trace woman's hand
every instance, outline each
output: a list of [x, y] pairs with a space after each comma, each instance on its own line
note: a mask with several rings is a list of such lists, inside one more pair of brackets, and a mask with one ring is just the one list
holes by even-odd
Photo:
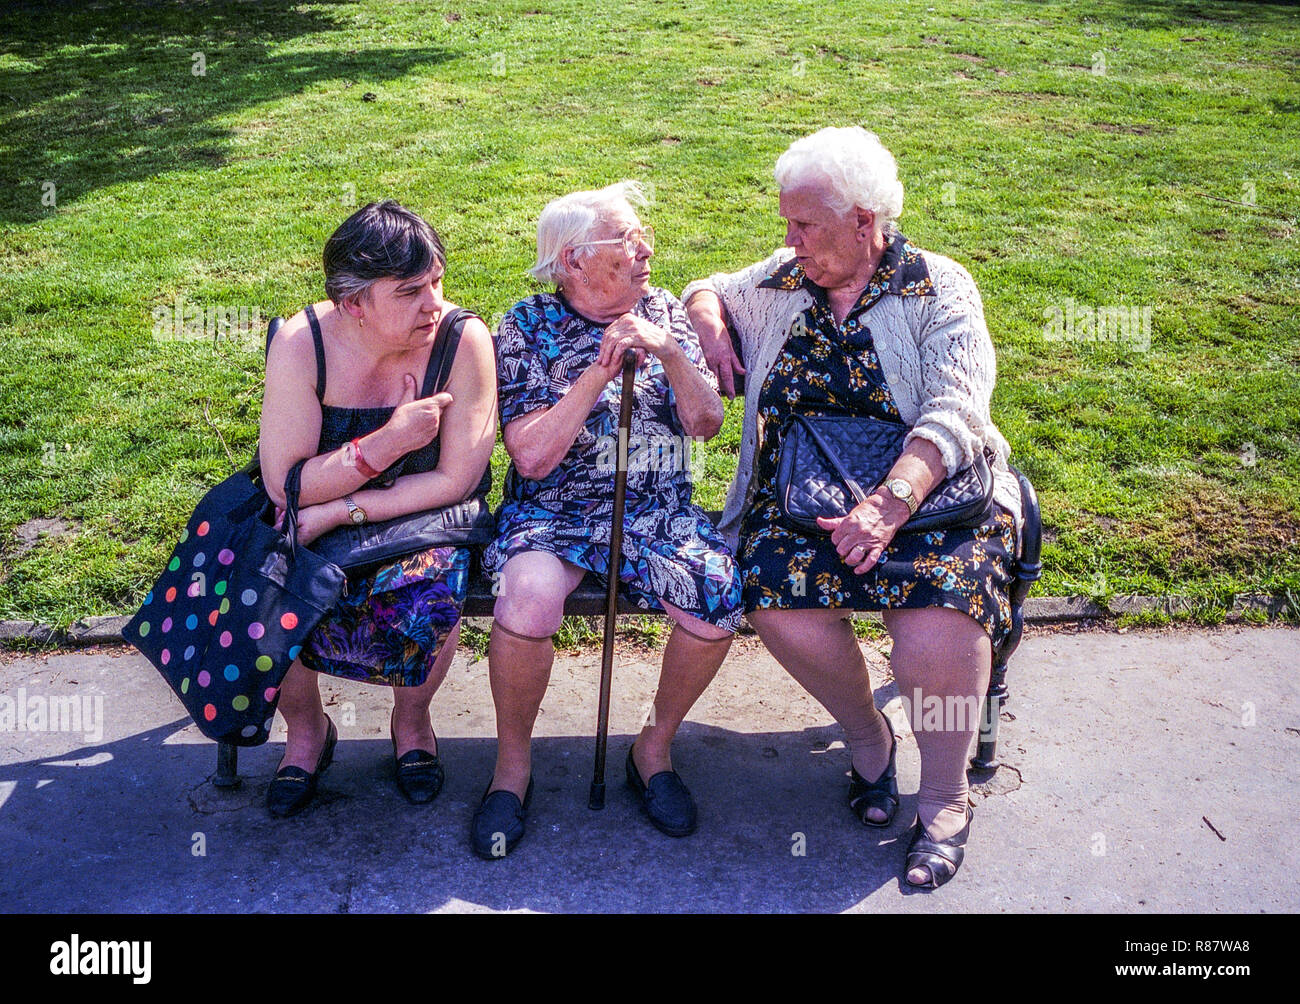
[[633, 349], [636, 354], [636, 366], [640, 366], [644, 359], [646, 351], [635, 344], [634, 335], [622, 322], [631, 315], [625, 315], [604, 330], [597, 360], [592, 364], [605, 377], [604, 382], [614, 379], [621, 373], [624, 352], [628, 349]]
[[384, 433], [397, 449], [399, 457], [425, 446], [437, 436], [440, 427], [442, 411], [453, 402], [452, 394], [441, 392], [426, 398], [417, 398], [417, 383], [414, 376], [408, 373], [404, 377], [404, 389], [402, 399], [383, 428]]
[[883, 552], [911, 514], [905, 502], [878, 490], [857, 506], [845, 517], [833, 519], [818, 518], [817, 523], [823, 529], [831, 532], [831, 540], [841, 558], [858, 575], [865, 574], [878, 562]]
[[691, 297], [687, 305], [687, 310], [707, 365], [717, 378], [720, 391], [730, 400], [736, 397], [736, 376], [742, 376], [747, 372], [735, 353], [726, 323], [724, 307], [716, 294], [702, 289]]
[[614, 321], [606, 330], [606, 336], [625, 337], [629, 340], [631, 347], [643, 350], [642, 355], [646, 353], [653, 354], [662, 360], [666, 355], [681, 351], [680, 346], [670, 332], [642, 317], [629, 312]]
[[[298, 525], [297, 542], [304, 546], [310, 545], [313, 541], [327, 532], [343, 525], [344, 520], [340, 518], [339, 510], [346, 514], [348, 509], [338, 500], [298, 509]], [[284, 531], [284, 510], [277, 507], [275, 511], [275, 526], [277, 530]]]

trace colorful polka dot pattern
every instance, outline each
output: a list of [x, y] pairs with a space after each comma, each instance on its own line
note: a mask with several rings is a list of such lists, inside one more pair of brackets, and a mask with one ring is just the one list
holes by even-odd
[[279, 694], [278, 679], [301, 652], [302, 644], [280, 647], [301, 627], [306, 611], [283, 610], [283, 596], [248, 568], [240, 568], [236, 552], [222, 544], [227, 525], [215, 518], [203, 519], [184, 530], [159, 583], [144, 597], [140, 610], [127, 630], [128, 636], [159, 666], [189, 711], [210, 736], [228, 741], [237, 736], [242, 744], [265, 742]]

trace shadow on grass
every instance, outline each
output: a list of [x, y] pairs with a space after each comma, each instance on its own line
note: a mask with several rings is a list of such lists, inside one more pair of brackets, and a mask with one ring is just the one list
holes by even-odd
[[[344, 49], [278, 54], [280, 44], [298, 37], [346, 29], [322, 11], [305, 9], [292, 0], [219, 4], [109, 2], [24, 3], [0, 15], [0, 223], [30, 223], [52, 214], [51, 200], [62, 206], [96, 189], [145, 178], [167, 171], [220, 166], [228, 162], [231, 131], [215, 122], [231, 113], [299, 93], [320, 82], [377, 83], [400, 78], [414, 68], [451, 60], [455, 54], [441, 47]], [[356, 101], [361, 101], [368, 87], [357, 86]]]

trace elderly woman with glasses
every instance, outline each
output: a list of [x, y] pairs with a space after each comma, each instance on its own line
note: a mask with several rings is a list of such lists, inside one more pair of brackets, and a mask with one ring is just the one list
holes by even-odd
[[[917, 248], [896, 230], [903, 194], [894, 159], [875, 135], [860, 128], [827, 129], [793, 143], [774, 168], [788, 246], [749, 268], [691, 284], [682, 292], [706, 355], [729, 393], [734, 376], [747, 370], [740, 460], [720, 524], [739, 557], [748, 620], [785, 669], [831, 713], [845, 730], [851, 761], [848, 807], [867, 826], [888, 827], [899, 804], [895, 767], [897, 745], [888, 720], [875, 709], [868, 671], [849, 620], [854, 610], [880, 610], [892, 640], [891, 667], [911, 719], [921, 761], [917, 816], [903, 871], [907, 884], [934, 889], [952, 878], [961, 864], [970, 827], [966, 759], [990, 676], [992, 650], [1010, 631], [1009, 578], [1021, 498], [1007, 463], [1009, 447], [989, 416], [996, 364], [979, 294], [969, 272], [949, 258]], [[888, 474], [844, 518], [818, 520], [821, 534], [791, 524], [774, 489], [783, 439], [795, 417], [871, 417], [909, 428]], [[994, 507], [980, 526], [915, 533], [906, 525], [928, 493], [983, 452], [993, 457]]]
[[[500, 858], [521, 839], [532, 788], [531, 734], [549, 679], [554, 652], [551, 636], [561, 624], [565, 599], [587, 574], [617, 575], [624, 591], [643, 609], [662, 610], [676, 622], [666, 646], [652, 713], [627, 754], [625, 776], [653, 825], [671, 836], [685, 836], [695, 829], [697, 808], [672, 763], [669, 749], [679, 725], [717, 672], [740, 620], [740, 583], [732, 556], [704, 512], [691, 502], [691, 440], [715, 436], [723, 421], [723, 406], [684, 309], [673, 295], [649, 284], [654, 231], [640, 223], [632, 204], [646, 204], [639, 185], [624, 181], [603, 189], [569, 194], [547, 204], [539, 219], [534, 277], [556, 288], [516, 303], [499, 325], [496, 348], [500, 411], [505, 445], [511, 458], [496, 541], [484, 551], [484, 566], [498, 577], [489, 654], [490, 679], [497, 719], [498, 749], [495, 769], [471, 829], [472, 848], [483, 858]], [[629, 460], [622, 553], [613, 561], [609, 553], [622, 360], [628, 348], [638, 357], [630, 439], [639, 449]]]

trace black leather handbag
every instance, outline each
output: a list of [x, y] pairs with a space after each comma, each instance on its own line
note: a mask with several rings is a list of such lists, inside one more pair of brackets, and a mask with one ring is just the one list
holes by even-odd
[[[777, 500], [786, 519], [792, 526], [826, 536], [827, 532], [817, 525], [816, 518], [842, 518], [884, 483], [903, 449], [908, 426], [867, 416], [793, 416], [786, 422], [776, 476]], [[993, 505], [994, 480], [987, 452], [979, 453], [972, 464], [934, 487], [900, 531], [915, 532], [978, 526], [987, 520]]]
[[485, 500], [476, 495], [463, 501], [448, 506], [409, 514], [385, 521], [340, 527], [318, 538], [311, 547], [319, 556], [347, 571], [396, 560], [432, 547], [484, 545], [496, 536], [496, 521]]
[[[312, 543], [311, 550], [347, 572], [396, 560], [433, 547], [483, 545], [496, 536], [496, 522], [482, 495], [474, 495], [464, 500], [447, 506], [407, 514], [385, 521], [342, 526], [324, 534]], [[437, 349], [436, 376], [431, 393], [441, 392], [447, 383], [465, 321], [474, 316], [470, 311], [460, 308], [443, 319], [439, 333], [442, 343]], [[394, 481], [401, 468], [400, 463], [385, 474], [389, 486]]]

